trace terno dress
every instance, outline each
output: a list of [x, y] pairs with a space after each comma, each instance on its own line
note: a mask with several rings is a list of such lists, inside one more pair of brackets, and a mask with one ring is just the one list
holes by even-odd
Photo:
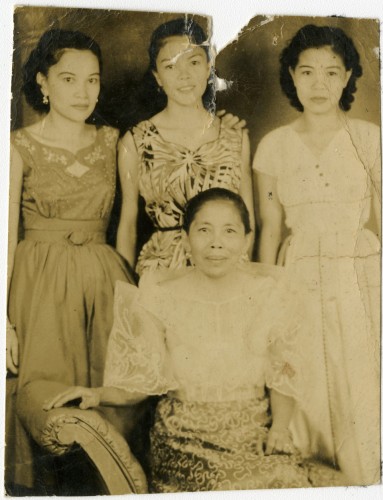
[[302, 411], [294, 419], [294, 431], [299, 442], [309, 453], [318, 453], [336, 462], [355, 484], [372, 484], [380, 479], [379, 423], [380, 347], [380, 244], [376, 235], [364, 227], [369, 219], [373, 189], [380, 194], [380, 131], [375, 125], [359, 120], [348, 120], [319, 157], [314, 155], [291, 126], [284, 126], [269, 133], [259, 144], [254, 163], [256, 170], [276, 178], [278, 198], [284, 208], [287, 226], [291, 229], [291, 236], [284, 246], [284, 262], [288, 269], [291, 280], [297, 279], [304, 283], [306, 290], [306, 309], [310, 317], [311, 330], [302, 342], [311, 376], [308, 380], [309, 394]]
[[299, 454], [263, 456], [257, 453], [257, 442], [267, 436], [270, 419], [268, 398], [265, 394], [265, 385], [293, 397], [298, 397], [300, 373], [296, 336], [297, 332], [296, 315], [292, 316], [293, 294], [287, 299], [277, 288], [271, 277], [253, 276], [245, 292], [223, 302], [195, 300], [181, 296], [157, 284], [143, 283], [140, 290], [126, 283], [117, 283], [115, 298], [114, 325], [109, 342], [104, 381], [104, 386], [115, 387], [151, 395], [165, 395], [157, 405], [155, 422], [151, 434], [151, 491], [156, 492], [171, 492], [296, 487], [344, 484], [344, 479], [338, 471], [320, 464], [302, 460]]
[[220, 127], [218, 138], [202, 145], [195, 150], [190, 150], [184, 146], [164, 140], [156, 127], [149, 119], [142, 122], [132, 129], [133, 136], [139, 158], [139, 191], [145, 202], [145, 209], [156, 229], [150, 239], [143, 247], [138, 258], [137, 271], [140, 275], [146, 270], [173, 269], [187, 266], [187, 260], [181, 239], [181, 228], [183, 221], [183, 213], [186, 202], [198, 193], [213, 187], [222, 187], [235, 192], [239, 191], [241, 176], [242, 150], [242, 131]]
[[[12, 143], [23, 159], [25, 171], [21, 203], [24, 237], [17, 246], [9, 298], [9, 319], [15, 325], [19, 344], [19, 368], [18, 389], [37, 379], [57, 381], [70, 385], [99, 386], [102, 382], [107, 343], [113, 320], [113, 295], [116, 280], [135, 282], [132, 274], [121, 257], [104, 241], [115, 192], [116, 170], [116, 146], [118, 131], [109, 127], [97, 128], [95, 142], [73, 154], [66, 150], [37, 142], [24, 128], [12, 133]], [[14, 436], [9, 434], [9, 440], [16, 439], [14, 464], [22, 470], [14, 482], [32, 487], [31, 480], [25, 470], [28, 466], [28, 445], [23, 451], [23, 431], [17, 426]]]

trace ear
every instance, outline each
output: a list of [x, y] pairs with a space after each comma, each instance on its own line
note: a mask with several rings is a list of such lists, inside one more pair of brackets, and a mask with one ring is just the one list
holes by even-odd
[[182, 240], [182, 244], [186, 254], [191, 252], [191, 246], [190, 246], [188, 234], [187, 235], [186, 231], [182, 230], [181, 234]]
[[162, 83], [160, 78], [157, 72], [156, 71], [152, 71], [153, 76], [154, 76], [159, 87], [162, 87]]
[[36, 80], [37, 84], [41, 87], [41, 90], [44, 95], [48, 95], [47, 86], [47, 79], [45, 75], [44, 75], [40, 72], [39, 71], [36, 75]]
[[211, 61], [207, 61], [207, 70], [206, 68], [207, 74], [207, 80], [209, 80], [210, 76], [214, 76], [212, 74], [212, 63]]
[[243, 249], [242, 254], [247, 254], [250, 247], [252, 238], [251, 239], [252, 233], [249, 233], [245, 235], [245, 242], [243, 246]]
[[352, 69], [351, 69], [347, 71], [346, 70], [345, 82], [343, 87], [344, 89], [347, 85], [352, 74]]
[[289, 72], [295, 86], [295, 70], [293, 68], [289, 67]]

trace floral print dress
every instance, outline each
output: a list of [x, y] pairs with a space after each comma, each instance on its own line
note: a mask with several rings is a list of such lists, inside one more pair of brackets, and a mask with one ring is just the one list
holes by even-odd
[[220, 127], [218, 138], [203, 144], [195, 150], [191, 150], [181, 145], [164, 140], [156, 127], [149, 119], [135, 126], [132, 131], [139, 158], [139, 191], [145, 202], [145, 209], [155, 227], [155, 232], [142, 249], [138, 259], [137, 272], [141, 275], [144, 271], [168, 268], [181, 268], [188, 264], [181, 240], [181, 229], [183, 221], [183, 213], [186, 202], [198, 193], [213, 187], [222, 187], [235, 192], [239, 191], [241, 176], [242, 152], [242, 131]]

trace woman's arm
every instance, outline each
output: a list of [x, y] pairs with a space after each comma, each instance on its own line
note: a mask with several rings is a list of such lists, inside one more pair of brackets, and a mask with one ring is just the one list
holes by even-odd
[[[14, 265], [14, 260], [18, 239], [20, 212], [20, 207], [23, 179], [23, 161], [17, 150], [11, 144], [10, 159], [10, 177], [9, 200], [9, 214], [8, 237], [8, 258], [7, 281], [7, 296], [9, 297], [10, 286]], [[7, 335], [6, 342], [6, 361], [7, 369], [16, 375], [18, 372], [18, 342], [15, 329], [7, 317], [7, 326], [6, 331]]]
[[117, 234], [117, 241], [116, 246], [117, 250], [129, 263], [134, 269], [136, 254], [137, 225], [139, 189], [138, 189], [139, 161], [132, 134], [128, 131], [120, 142], [118, 148], [118, 167], [122, 193], [122, 204], [120, 217]]
[[64, 406], [66, 403], [80, 399], [79, 408], [82, 409], [86, 409], [102, 405], [105, 406], [124, 406], [138, 403], [146, 398], [147, 394], [137, 393], [138, 392], [130, 393], [123, 389], [112, 387], [107, 387], [91, 388], [76, 386], [77, 387], [72, 387], [60, 393], [51, 400], [46, 402], [42, 408], [46, 411]]
[[276, 178], [265, 174], [258, 173], [257, 179], [258, 183], [260, 211], [261, 229], [259, 253], [260, 258], [260, 262], [268, 264], [276, 264], [279, 247], [281, 243], [281, 233], [283, 217], [283, 208], [278, 198], [276, 189], [277, 183]]
[[248, 135], [244, 130], [242, 137], [242, 152], [241, 175], [241, 181], [239, 191], [239, 193], [243, 199], [248, 209], [250, 217], [250, 223], [253, 230], [251, 241], [248, 252], [251, 261], [253, 251], [253, 247], [255, 238], [255, 223], [254, 208], [253, 189], [252, 174], [250, 166], [250, 145]]
[[292, 453], [294, 449], [292, 441], [288, 427], [290, 423], [291, 417], [295, 406], [295, 402], [293, 398], [284, 395], [273, 389], [270, 390], [270, 399], [272, 419], [272, 424], [268, 436], [265, 454], [269, 454], [281, 452], [284, 453]]

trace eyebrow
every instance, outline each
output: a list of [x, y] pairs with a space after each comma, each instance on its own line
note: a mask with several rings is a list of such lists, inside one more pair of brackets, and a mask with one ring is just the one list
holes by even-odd
[[[194, 47], [193, 49], [189, 49], [180, 54], [178, 54], [171, 58], [165, 58], [160, 60], [160, 63], [173, 62], [171, 63], [177, 62], [178, 58], [185, 54], [186, 54], [191, 50], [195, 50]], [[195, 58], [193, 57], [198, 57], [202, 58], [204, 56], [200, 53], [195, 53], [188, 56], [188, 59]]]
[[[237, 223], [227, 223], [222, 226], [224, 227], [235, 227], [241, 224]], [[213, 224], [209, 222], [205, 221], [206, 222], [202, 221], [200, 222], [196, 222], [196, 225], [207, 225], [212, 226]]]
[[[63, 71], [58, 74], [58, 76], [67, 75], [71, 75], [75, 76], [76, 74], [72, 72], [68, 71]], [[95, 72], [95, 73], [90, 74], [87, 76], [92, 76], [96, 75], [99, 76], [100, 74], [99, 72]]]
[[[332, 66], [327, 66], [324, 68], [329, 69], [339, 69], [342, 67], [338, 65], [330, 65]], [[298, 68], [309, 68], [311, 69], [315, 67], [310, 65], [304, 64], [300, 65], [298, 65]]]

